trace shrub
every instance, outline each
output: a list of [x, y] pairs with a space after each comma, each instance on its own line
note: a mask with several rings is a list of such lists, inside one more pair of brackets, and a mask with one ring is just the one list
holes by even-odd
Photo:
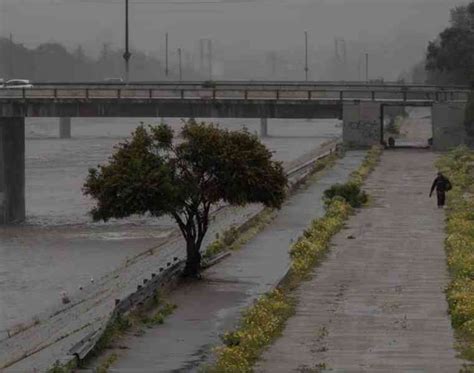
[[358, 208], [365, 204], [368, 200], [368, 196], [365, 192], [361, 190], [360, 186], [352, 182], [344, 184], [336, 184], [331, 187], [324, 192], [324, 195], [327, 202], [331, 201], [334, 197], [342, 197], [350, 206], [354, 208]]

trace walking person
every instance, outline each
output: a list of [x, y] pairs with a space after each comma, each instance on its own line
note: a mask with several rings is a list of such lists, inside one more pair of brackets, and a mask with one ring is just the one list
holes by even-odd
[[446, 192], [450, 190], [451, 190], [452, 186], [448, 178], [444, 176], [441, 172], [438, 172], [436, 177], [433, 182], [430, 192], [429, 196], [431, 197], [433, 193], [433, 192], [436, 188], [437, 196], [437, 202], [438, 208], [443, 208], [445, 204], [445, 200]]

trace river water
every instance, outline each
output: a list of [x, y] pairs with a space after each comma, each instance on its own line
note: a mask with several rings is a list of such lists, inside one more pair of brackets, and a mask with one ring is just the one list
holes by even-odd
[[[114, 145], [126, 138], [141, 121], [135, 119], [74, 119], [72, 123], [72, 139], [64, 140], [58, 139], [58, 119], [31, 119], [26, 122], [26, 191], [27, 221], [22, 225], [0, 227], [0, 333], [44, 310], [59, 301], [61, 291], [72, 292], [116, 268], [127, 259], [155, 246], [164, 240], [175, 225], [169, 218], [136, 217], [105, 223], [93, 223], [88, 213], [93, 203], [80, 192], [88, 169], [106, 161]], [[275, 158], [286, 163], [293, 161], [335, 137], [340, 136], [341, 130], [337, 120], [269, 120], [269, 137], [262, 140], [273, 151]], [[226, 119], [218, 121], [222, 127], [238, 130], [244, 126], [254, 133], [259, 131], [259, 120]], [[180, 121], [175, 119], [166, 120], [175, 130], [179, 130]], [[144, 118], [143, 123], [155, 123]]]

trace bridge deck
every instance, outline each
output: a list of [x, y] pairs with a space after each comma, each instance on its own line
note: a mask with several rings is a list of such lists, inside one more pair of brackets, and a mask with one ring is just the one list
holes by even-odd
[[0, 88], [0, 117], [185, 117], [284, 118], [338, 118], [342, 116], [343, 104], [370, 101], [386, 105], [407, 106], [430, 106], [436, 102], [465, 102], [468, 98], [469, 90], [462, 88], [451, 88], [427, 86], [368, 85], [321, 85], [307, 84], [284, 85], [277, 83], [242, 83], [221, 83], [208, 86], [204, 83], [196, 84], [153, 84], [113, 85], [87, 84], [67, 85], [43, 84], [30, 88]]

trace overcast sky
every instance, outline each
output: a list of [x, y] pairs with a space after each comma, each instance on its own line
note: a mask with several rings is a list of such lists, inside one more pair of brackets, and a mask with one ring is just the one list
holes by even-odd
[[[335, 37], [377, 45], [383, 43], [393, 48], [393, 41], [412, 43], [423, 46], [448, 24], [450, 8], [466, 2], [455, 0], [223, 0], [194, 0], [160, 0], [130, 0], [130, 25], [132, 46], [152, 52], [162, 53], [165, 32], [169, 32], [170, 48], [181, 47], [190, 51], [196, 49], [200, 38], [211, 38], [220, 46], [232, 48], [236, 55], [271, 49], [280, 50], [303, 46], [305, 30], [309, 32], [310, 48], [315, 49], [332, 45]], [[90, 51], [97, 51], [102, 44], [106, 42], [118, 47], [123, 45], [124, 0], [1, 0], [0, 34], [6, 36], [12, 33], [15, 40], [31, 46], [48, 41], [64, 42], [71, 46], [81, 43]], [[422, 57], [424, 50], [420, 49], [419, 55], [414, 57], [412, 48], [408, 60], [413, 61]]]

